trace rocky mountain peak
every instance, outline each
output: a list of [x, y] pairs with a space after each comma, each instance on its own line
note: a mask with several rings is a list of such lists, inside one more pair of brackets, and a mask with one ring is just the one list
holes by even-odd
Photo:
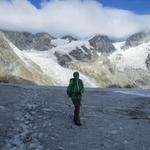
[[68, 39], [69, 42], [76, 41], [78, 40], [72, 36], [68, 35], [64, 36], [60, 39]]
[[55, 37], [45, 32], [38, 32], [40, 33], [36, 33], [35, 36], [36, 37], [43, 37], [48, 38], [52, 40], [53, 39], [57, 39]]
[[97, 51], [103, 53], [110, 53], [116, 50], [112, 43], [112, 41], [105, 35], [97, 35], [95, 36], [89, 40], [90, 45]]
[[34, 34], [27, 32], [23, 32], [7, 31], [3, 31], [3, 32], [8, 40], [10, 40], [15, 46], [21, 50], [28, 50], [32, 49], [41, 50], [41, 51], [50, 49], [54, 46], [51, 44], [51, 40], [55, 38], [47, 33], [45, 33], [43, 32]]
[[124, 49], [128, 49], [130, 47], [135, 47], [141, 44], [150, 40], [150, 32], [147, 33], [143, 32], [138, 32], [140, 33], [136, 33], [132, 35], [127, 39], [125, 45], [121, 48]]

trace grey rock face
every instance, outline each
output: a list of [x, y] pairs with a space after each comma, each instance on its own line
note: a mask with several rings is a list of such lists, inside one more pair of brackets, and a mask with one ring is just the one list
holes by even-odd
[[90, 45], [97, 51], [103, 53], [110, 53], [115, 51], [116, 50], [112, 43], [112, 42], [107, 36], [103, 35], [97, 35], [95, 36], [91, 39], [89, 41]]
[[49, 35], [50, 34], [44, 33], [39, 33], [35, 34], [35, 36], [33, 42], [34, 44], [33, 45], [34, 49], [39, 50], [47, 50], [52, 48], [54, 46], [52, 45], [51, 44], [51, 39], [52, 39], [54, 38]]
[[149, 71], [150, 69], [150, 55], [149, 53], [145, 62], [148, 69]]
[[86, 53], [91, 54], [91, 49], [89, 49], [84, 45], [81, 46], [81, 47]]
[[73, 61], [73, 59], [69, 56], [71, 56], [76, 60], [84, 62], [89, 62], [87, 61], [93, 60], [97, 58], [97, 53], [91, 49], [89, 49], [84, 45], [80, 46], [82, 47], [77, 47], [67, 54], [67, 53], [65, 54], [61, 52], [57, 51], [54, 52], [56, 53], [54, 53], [57, 58], [58, 63], [62, 66], [66, 66], [65, 67], [67, 66], [69, 62]]
[[21, 50], [31, 49], [32, 48], [33, 38], [34, 40], [34, 35], [30, 33], [26, 32], [18, 32], [8, 31], [4, 31], [4, 33], [6, 37], [6, 39], [7, 37], [9, 41], [10, 40], [15, 46]]
[[68, 56], [70, 55], [60, 53], [60, 52], [55, 51], [55, 53], [54, 53], [57, 58], [58, 63], [62, 66], [67, 66], [67, 63], [73, 60]]
[[137, 33], [133, 35], [128, 38], [125, 44], [122, 48], [122, 49], [126, 49], [130, 47], [135, 47], [143, 43], [148, 41], [149, 39], [150, 41], [150, 33], [138, 32], [140, 33]]
[[55, 38], [50, 35], [46, 33], [41, 33], [33, 34], [26, 32], [19, 32], [7, 31], [3, 31], [3, 32], [8, 39], [18, 48], [21, 50], [28, 50], [32, 49], [41, 50], [41, 51], [50, 49], [54, 46], [51, 43], [51, 39], [53, 39]]
[[90, 52], [88, 53], [84, 53], [81, 49], [77, 47], [76, 49], [72, 50], [69, 54], [75, 58], [76, 60], [83, 61], [90, 60], [92, 58], [92, 54]]
[[65, 35], [67, 36], [63, 36], [62, 39], [68, 39], [70, 43], [72, 41], [77, 41], [77, 39], [69, 35]]

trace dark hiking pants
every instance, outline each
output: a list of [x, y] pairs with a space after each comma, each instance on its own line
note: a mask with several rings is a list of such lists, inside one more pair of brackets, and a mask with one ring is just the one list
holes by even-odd
[[74, 121], [76, 122], [80, 122], [80, 100], [74, 100], [73, 103], [75, 108], [74, 113]]

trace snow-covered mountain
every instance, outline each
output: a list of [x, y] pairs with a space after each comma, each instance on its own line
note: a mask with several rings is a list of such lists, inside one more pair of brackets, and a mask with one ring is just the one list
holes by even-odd
[[[61, 38], [56, 38], [51, 35], [47, 33], [36, 33], [36, 34], [25, 32], [1, 31], [0, 34], [0, 63], [1, 67], [0, 72], [1, 81], [13, 82], [17, 82], [18, 78], [20, 83], [24, 83], [29, 82], [42, 85], [61, 85], [63, 86], [68, 84], [69, 78], [71, 78], [74, 71], [79, 71], [84, 82], [86, 86], [95, 87], [111, 87], [115, 86], [124, 87], [150, 87], [150, 38], [149, 33], [137, 33], [128, 38], [126, 41], [120, 42], [114, 42], [105, 35], [96, 35], [88, 39], [78, 39], [73, 37], [69, 35], [64, 36]], [[26, 73], [23, 73], [25, 69]], [[13, 76], [13, 80], [9, 80], [12, 78]]]

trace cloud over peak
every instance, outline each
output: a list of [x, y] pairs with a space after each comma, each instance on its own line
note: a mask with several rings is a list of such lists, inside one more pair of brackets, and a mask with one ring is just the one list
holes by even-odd
[[36, 8], [30, 3], [26, 0], [14, 0], [8, 1], [0, 0], [0, 28], [3, 29], [8, 30], [38, 32], [47, 32], [52, 34], [56, 36], [61, 36], [66, 34], [70, 34], [78, 37], [83, 38], [89, 37], [95, 34], [104, 34], [116, 38], [123, 38], [137, 32], [145, 30], [150, 30], [150, 15], [138, 15], [133, 13], [129, 11], [117, 9], [112, 8], [104, 7], [96, 1], [90, 0], [52, 0], [49, 2], [43, 1], [41, 10]]

